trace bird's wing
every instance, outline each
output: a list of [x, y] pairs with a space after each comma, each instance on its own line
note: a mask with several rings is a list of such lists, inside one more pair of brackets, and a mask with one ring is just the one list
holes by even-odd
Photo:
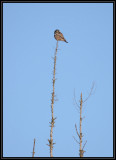
[[59, 33], [54, 34], [57, 35], [63, 39], [64, 39], [64, 37], [62, 33], [61, 32]]

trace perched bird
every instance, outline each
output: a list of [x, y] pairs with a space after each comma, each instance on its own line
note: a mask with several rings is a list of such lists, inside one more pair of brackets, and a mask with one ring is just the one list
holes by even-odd
[[67, 43], [68, 43], [61, 32], [57, 29], [57, 30], [54, 31], [54, 36], [57, 41], [63, 41]]

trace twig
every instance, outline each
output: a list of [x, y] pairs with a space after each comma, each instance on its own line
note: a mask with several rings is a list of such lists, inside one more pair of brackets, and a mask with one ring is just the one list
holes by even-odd
[[73, 135], [74, 140], [79, 144], [80, 144], [76, 139]]
[[87, 142], [87, 139], [85, 143], [83, 146], [82, 150], [83, 150]]
[[76, 108], [79, 113], [80, 108], [78, 104], [77, 103], [75, 93], [75, 88], [74, 91], [74, 103], [77, 107]]
[[75, 125], [76, 132], [80, 140], [80, 136], [78, 132], [76, 124]]
[[88, 96], [83, 102], [84, 103], [87, 101], [92, 94], [95, 83], [93, 82], [90, 92]]

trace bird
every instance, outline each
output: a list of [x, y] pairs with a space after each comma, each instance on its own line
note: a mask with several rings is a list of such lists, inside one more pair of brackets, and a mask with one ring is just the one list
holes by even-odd
[[54, 31], [54, 38], [58, 41], [63, 41], [67, 43], [68, 43], [61, 32], [57, 29]]

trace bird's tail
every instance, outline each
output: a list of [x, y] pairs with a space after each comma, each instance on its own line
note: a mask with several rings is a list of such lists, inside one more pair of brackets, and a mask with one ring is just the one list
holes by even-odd
[[68, 43], [66, 40], [64, 41], [67, 43]]

